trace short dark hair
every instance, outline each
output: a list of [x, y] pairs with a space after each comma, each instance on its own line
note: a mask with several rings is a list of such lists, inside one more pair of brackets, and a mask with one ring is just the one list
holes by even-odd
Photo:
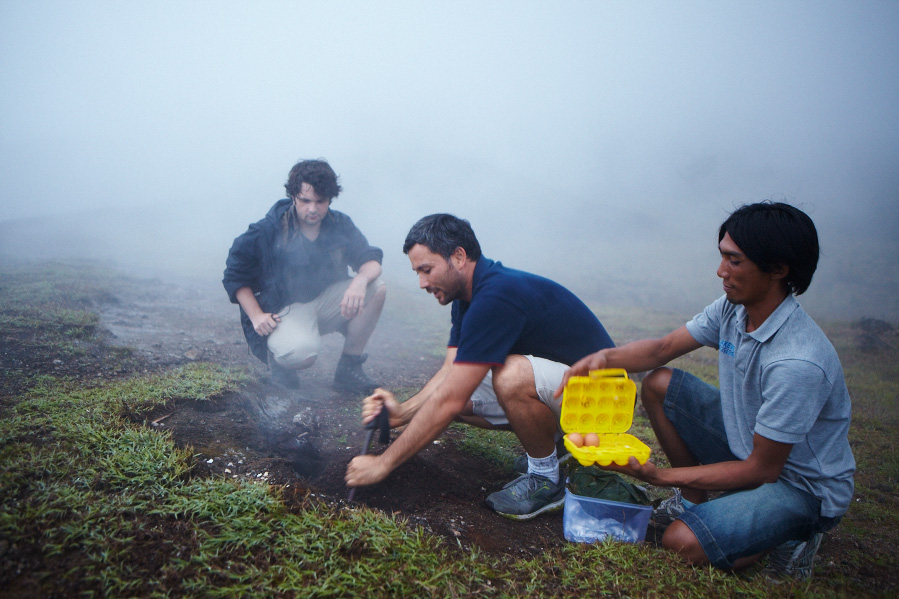
[[820, 251], [816, 228], [809, 216], [794, 206], [778, 202], [765, 201], [759, 203], [744, 205], [730, 215], [719, 228], [718, 238], [720, 243], [726, 232], [746, 256], [764, 272], [772, 272], [777, 265], [786, 265], [789, 270], [785, 281], [796, 296], [808, 290], [819, 259]]
[[413, 225], [406, 237], [402, 251], [407, 254], [414, 245], [420, 244], [428, 248], [430, 252], [438, 254], [447, 260], [459, 246], [464, 249], [469, 259], [476, 261], [481, 257], [481, 249], [478, 241], [468, 221], [449, 214], [433, 214], [422, 218]]
[[303, 160], [291, 167], [285, 187], [289, 198], [294, 198], [299, 194], [303, 182], [311, 185], [319, 196], [330, 199], [336, 198], [343, 189], [338, 183], [338, 177], [328, 162], [323, 159]]

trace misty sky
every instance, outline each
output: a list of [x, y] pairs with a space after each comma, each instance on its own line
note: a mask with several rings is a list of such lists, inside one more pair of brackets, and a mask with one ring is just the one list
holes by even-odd
[[[346, 192], [335, 201], [387, 255], [385, 267], [408, 270], [400, 249], [405, 232], [419, 216], [450, 211], [471, 220], [488, 256], [562, 280], [581, 291], [628, 279], [621, 289], [674, 284], [688, 272], [701, 276], [705, 300], [721, 293], [714, 274], [717, 225], [738, 204], [766, 199], [786, 200], [807, 210], [818, 225], [825, 255], [819, 276], [827, 283], [851, 272], [854, 290], [896, 285], [899, 250], [899, 1], [708, 2], [391, 2], [148, 2], [5, 0], [0, 3], [0, 222], [71, 215], [143, 214], [127, 239], [191, 238], [192, 244], [175, 246], [219, 277], [230, 241], [283, 195], [286, 174], [296, 159], [326, 157], [340, 174]], [[896, 293], [884, 293], [876, 317], [899, 315]]]

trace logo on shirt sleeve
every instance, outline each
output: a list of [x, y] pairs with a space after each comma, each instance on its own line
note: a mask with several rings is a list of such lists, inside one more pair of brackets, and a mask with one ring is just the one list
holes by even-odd
[[724, 354], [728, 356], [733, 358], [735, 355], [735, 345], [728, 341], [724, 340], [719, 340], [719, 351]]

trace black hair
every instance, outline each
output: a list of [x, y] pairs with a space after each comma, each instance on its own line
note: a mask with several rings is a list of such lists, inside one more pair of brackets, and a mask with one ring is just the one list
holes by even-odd
[[285, 187], [289, 198], [295, 198], [301, 191], [302, 183], [306, 183], [312, 186], [318, 195], [329, 200], [337, 197], [342, 190], [338, 182], [338, 177], [330, 165], [323, 159], [300, 161], [291, 168]]
[[759, 203], [744, 205], [730, 215], [720, 226], [718, 237], [720, 243], [726, 232], [746, 256], [764, 272], [770, 273], [777, 265], [785, 265], [789, 270], [785, 281], [795, 295], [800, 295], [808, 289], [819, 260], [820, 250], [816, 228], [809, 216], [794, 206], [778, 202], [765, 201]]
[[402, 251], [407, 254], [414, 245], [420, 244], [428, 248], [430, 252], [438, 254], [447, 260], [459, 246], [464, 249], [469, 259], [476, 261], [481, 257], [481, 249], [478, 241], [468, 221], [449, 214], [433, 214], [422, 218], [413, 225], [406, 237]]

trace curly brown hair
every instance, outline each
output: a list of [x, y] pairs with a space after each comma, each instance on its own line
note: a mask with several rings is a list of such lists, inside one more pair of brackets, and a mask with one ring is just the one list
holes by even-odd
[[338, 176], [326, 160], [322, 159], [315, 160], [303, 160], [291, 167], [285, 187], [289, 198], [294, 198], [300, 193], [302, 183], [306, 183], [312, 186], [317, 194], [325, 198], [332, 199], [337, 197], [342, 190], [338, 182]]

